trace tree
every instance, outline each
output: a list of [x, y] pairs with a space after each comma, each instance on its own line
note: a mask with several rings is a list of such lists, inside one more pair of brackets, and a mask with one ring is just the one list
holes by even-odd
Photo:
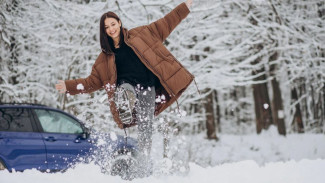
[[207, 137], [209, 139], [213, 139], [218, 140], [217, 133], [217, 125], [216, 120], [217, 116], [216, 111], [217, 113], [218, 109], [214, 109], [214, 106], [218, 107], [216, 103], [215, 98], [216, 93], [214, 90], [207, 93], [210, 93], [206, 96], [205, 101], [205, 109], [206, 119]]
[[[324, 18], [324, 2], [317, 0], [273, 0], [263, 1], [241, 0], [225, 1], [217, 0], [213, 1], [197, 0], [188, 17], [174, 30], [165, 43], [175, 57], [194, 74], [200, 91], [216, 91], [213, 103], [201, 104], [201, 100], [206, 100], [207, 94], [199, 95], [193, 83], [178, 100], [181, 112], [187, 114], [181, 117], [168, 112], [177, 110], [176, 104], [158, 117], [167, 118], [184, 134], [191, 134], [208, 130], [206, 119], [211, 118], [211, 108], [217, 114], [218, 130], [222, 129], [222, 133], [232, 133], [237, 134], [250, 133], [256, 119], [263, 121], [265, 129], [271, 123], [277, 124], [280, 133], [294, 131], [291, 122], [298, 118], [306, 131], [324, 133], [325, 125], [325, 99], [324, 89], [325, 50], [323, 42]], [[55, 91], [54, 86], [58, 79], [86, 77], [90, 73], [91, 67], [100, 52], [98, 37], [99, 19], [103, 12], [114, 11], [122, 18], [123, 25], [130, 29], [136, 26], [147, 24], [162, 17], [179, 3], [179, 1], [130, 1], [126, 0], [116, 1], [39, 1], [35, 2], [19, 0], [11, 1], [1, 0], [0, 13], [1, 28], [0, 45], [0, 98], [1, 102], [35, 102], [61, 108], [77, 115], [90, 126], [99, 129], [116, 129], [109, 113], [104, 91], [98, 91], [90, 95], [69, 96], [65, 99]], [[104, 102], [98, 102], [102, 98]]]

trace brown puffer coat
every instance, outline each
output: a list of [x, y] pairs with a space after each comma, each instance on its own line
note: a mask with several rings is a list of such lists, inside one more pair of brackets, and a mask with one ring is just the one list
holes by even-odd
[[[163, 42], [177, 25], [189, 14], [189, 10], [185, 3], [179, 5], [164, 17], [148, 25], [134, 28], [128, 31], [127, 29], [123, 29], [124, 39], [125, 43], [133, 49], [136, 54], [146, 67], [154, 73], [160, 79], [161, 87], [156, 87], [156, 97], [165, 96], [165, 100], [156, 104], [155, 115], [156, 116], [177, 100], [194, 79], [194, 76], [184, 68], [163, 44]], [[104, 87], [107, 92], [111, 111], [114, 119], [120, 128], [124, 127], [119, 117], [114, 100], [113, 101], [117, 76], [114, 54], [107, 54], [101, 52], [93, 65], [91, 73], [87, 78], [83, 78], [65, 81], [68, 93], [72, 95], [83, 93], [90, 93]], [[83, 85], [83, 87], [78, 87], [79, 83]]]

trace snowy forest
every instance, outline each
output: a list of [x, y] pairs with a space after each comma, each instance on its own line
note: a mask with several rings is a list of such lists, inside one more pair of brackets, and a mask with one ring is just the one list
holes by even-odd
[[[195, 182], [201, 181], [201, 174], [222, 178], [238, 176], [238, 182], [249, 173], [270, 178], [271, 182], [322, 182], [325, 178], [323, 173], [316, 174], [325, 167], [325, 160], [312, 160], [325, 157], [325, 2], [321, 0], [193, 0], [190, 14], [179, 24], [164, 43], [178, 61], [195, 76], [195, 80], [178, 100], [178, 105], [174, 104], [154, 120], [153, 157], [174, 158], [171, 166], [165, 159], [156, 164], [170, 168], [164, 169], [160, 167], [159, 171], [182, 172], [182, 166], [196, 170]], [[87, 127], [95, 131], [112, 132], [123, 135], [124, 131], [117, 127], [109, 110], [109, 104], [105, 90], [99, 90], [92, 93], [71, 96], [61, 94], [54, 88], [57, 81], [88, 77], [94, 63], [101, 50], [99, 38], [99, 23], [101, 15], [108, 11], [113, 11], [120, 17], [124, 27], [130, 30], [135, 27], [148, 24], [161, 18], [184, 0], [0, 0], [0, 103], [37, 103], [61, 109], [74, 115], [85, 123]], [[224, 166], [219, 169], [206, 169], [202, 170], [194, 165], [183, 165], [190, 161], [204, 167], [239, 161], [235, 166]], [[264, 170], [256, 170], [255, 163], [262, 165], [269, 162], [300, 160], [305, 158], [309, 159], [302, 162], [289, 162], [285, 164], [267, 165]], [[293, 178], [275, 180], [271, 177], [283, 168], [285, 176], [292, 175]], [[75, 174], [67, 174], [85, 182], [81, 176], [90, 169], [80, 167]], [[132, 136], [136, 135], [136, 128], [130, 128], [126, 131]], [[14, 178], [0, 172], [0, 178]], [[305, 179], [298, 181], [289, 181], [300, 176]], [[97, 175], [96, 179], [104, 181], [108, 179]], [[224, 174], [219, 172], [229, 172], [235, 169], [234, 174]], [[317, 178], [306, 181], [310, 174]], [[17, 182], [26, 180], [20, 175]], [[240, 162], [249, 159], [255, 162]], [[24, 176], [34, 176], [33, 172]], [[220, 173], [214, 176], [213, 170]], [[300, 171], [299, 167], [303, 167], [305, 171]], [[182, 182], [175, 178], [173, 182]], [[57, 182], [62, 179], [52, 179]], [[161, 182], [155, 180], [147, 182]], [[242, 181], [252, 183], [256, 181]], [[259, 175], [258, 171], [265, 172]]]
[[[158, 127], [164, 130], [189, 134], [206, 132], [209, 139], [218, 139], [218, 133], [243, 134], [260, 133], [271, 125], [277, 126], [279, 134], [294, 133], [325, 133], [325, 127], [325, 19], [325, 6], [322, 0], [232, 0], [222, 1], [216, 0], [197, 0], [189, 16], [175, 29], [164, 44], [184, 66], [195, 75], [198, 88], [193, 83], [179, 100], [180, 110], [175, 105], [157, 118]], [[0, 89], [0, 102], [35, 103], [43, 104], [63, 109], [86, 121], [89, 126], [99, 129], [111, 129], [116, 127], [111, 118], [104, 90], [95, 92], [90, 95], [64, 96], [58, 93], [54, 87], [58, 80], [87, 77], [90, 73], [91, 67], [100, 51], [99, 36], [99, 18], [104, 12], [111, 11], [115, 12], [121, 17], [124, 27], [129, 29], [150, 23], [162, 17], [182, 1], [172, 0], [161, 1], [155, 0], [131, 0], [107, 1], [85, 0], [57, 1], [47, 0], [41, 1], [1, 0], [0, 18], [1, 22]]]

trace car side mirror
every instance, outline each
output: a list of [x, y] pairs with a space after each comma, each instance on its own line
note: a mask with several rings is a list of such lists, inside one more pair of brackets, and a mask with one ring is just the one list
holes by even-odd
[[85, 131], [83, 134], [82, 132], [82, 136], [81, 134], [82, 139], [87, 139], [88, 137], [88, 135]]
[[90, 135], [90, 132], [88, 128], [85, 128], [84, 131], [81, 136], [82, 136], [83, 139], [87, 139]]

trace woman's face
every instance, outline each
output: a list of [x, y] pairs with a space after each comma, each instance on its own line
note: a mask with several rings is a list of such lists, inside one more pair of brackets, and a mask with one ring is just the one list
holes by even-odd
[[121, 22], [116, 20], [115, 18], [106, 18], [104, 21], [105, 26], [105, 30], [108, 36], [109, 36], [114, 40], [119, 38], [120, 32]]

